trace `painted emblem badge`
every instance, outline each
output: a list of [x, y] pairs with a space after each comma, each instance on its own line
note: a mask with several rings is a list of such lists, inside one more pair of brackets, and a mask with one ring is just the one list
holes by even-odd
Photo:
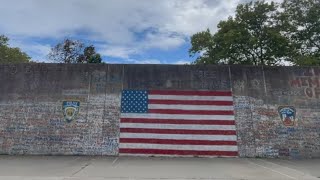
[[62, 107], [64, 118], [69, 124], [75, 117], [79, 112], [80, 102], [78, 101], [63, 101]]
[[284, 125], [287, 126], [294, 126], [295, 122], [296, 112], [295, 108], [291, 106], [280, 106], [278, 109], [279, 114], [281, 119], [282, 120]]

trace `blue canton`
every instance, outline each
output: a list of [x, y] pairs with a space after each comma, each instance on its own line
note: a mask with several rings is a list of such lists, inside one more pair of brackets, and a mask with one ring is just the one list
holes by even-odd
[[121, 113], [147, 113], [148, 109], [148, 94], [146, 90], [124, 90], [122, 91], [121, 104]]

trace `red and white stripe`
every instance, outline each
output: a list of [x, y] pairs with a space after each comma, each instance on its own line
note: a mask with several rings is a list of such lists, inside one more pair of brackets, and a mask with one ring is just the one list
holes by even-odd
[[232, 92], [202, 91], [169, 91], [155, 90], [148, 93], [148, 113], [122, 113], [120, 127], [120, 144], [119, 151], [120, 155], [139, 155], [178, 156], [237, 156], [238, 154], [236, 131], [234, 115]]

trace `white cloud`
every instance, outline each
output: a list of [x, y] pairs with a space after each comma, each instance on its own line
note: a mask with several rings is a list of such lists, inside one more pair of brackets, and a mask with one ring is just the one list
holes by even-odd
[[136, 50], [138, 49], [126, 47], [120, 46], [103, 46], [99, 48], [98, 49], [99, 53], [104, 56], [107, 56], [119, 58], [128, 59], [130, 55], [136, 54], [140, 51]]
[[[167, 50], [179, 47], [187, 42], [187, 38], [194, 33], [210, 28], [212, 31], [216, 31], [216, 26], [219, 21], [234, 13], [234, 9], [241, 0], [137, 0], [46, 0], [0, 0], [0, 31], [10, 36], [32, 37], [45, 38], [61, 38], [70, 36], [77, 32], [85, 32], [87, 40], [94, 41], [98, 41], [106, 46], [101, 51], [102, 54], [114, 57], [125, 58], [130, 58], [130, 56], [138, 53], [142, 53], [150, 49], [158, 49]], [[31, 45], [36, 49], [40, 50], [39, 57], [47, 50], [47, 45]], [[21, 48], [31, 50], [30, 47], [22, 44]]]
[[177, 1], [173, 2], [173, 8], [172, 8], [175, 12], [171, 14], [172, 20], [168, 22], [164, 25], [163, 29], [169, 31], [174, 31], [189, 36], [195, 33], [209, 28], [214, 31], [216, 30], [216, 26], [219, 21], [229, 16], [232, 11], [228, 12], [228, 10], [233, 10], [234, 4], [235, 6], [236, 1], [228, 2], [227, 3], [223, 1], [217, 0], [201, 0], [195, 1], [189, 0], [191, 1]]
[[186, 42], [185, 37], [177, 35], [170, 35], [169, 33], [165, 33], [159, 34], [161, 33], [154, 34], [148, 33], [145, 40], [141, 46], [145, 49], [153, 48], [157, 48], [165, 50], [176, 48], [180, 46]]
[[138, 64], [161, 64], [163, 63], [159, 60], [155, 59], [144, 59], [140, 60], [134, 59], [129, 59], [125, 60], [129, 63]]
[[184, 60], [179, 60], [173, 63], [174, 64], [182, 64], [180, 65], [186, 64], [190, 64], [191, 62], [192, 61]]
[[207, 1], [209, 0], [160, 0], [162, 1], [154, 0], [92, 0], [89, 1], [85, 0], [57, 0], [53, 1], [49, 0], [30, 0], [26, 1], [14, 0], [0, 0], [0, 17], [2, 29], [9, 31], [15, 34], [34, 36], [52, 36], [54, 37], [65, 36], [78, 29], [84, 28], [98, 35], [108, 41], [115, 43], [133, 42], [135, 38], [133, 32], [138, 32], [150, 28], [160, 29], [159, 33], [168, 32], [174, 32], [185, 35], [189, 35], [207, 27], [214, 27], [220, 16], [226, 17], [226, 11], [220, 11], [220, 9], [229, 9], [234, 2], [225, 3], [219, 0]]
[[145, 60], [138, 60], [137, 59], [136, 64], [161, 64], [161, 61], [156, 59], [147, 59]]

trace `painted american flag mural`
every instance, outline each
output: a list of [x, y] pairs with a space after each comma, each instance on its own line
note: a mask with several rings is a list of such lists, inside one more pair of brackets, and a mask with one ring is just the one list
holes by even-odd
[[119, 151], [120, 155], [133, 155], [184, 156], [238, 156], [237, 141], [234, 114], [232, 93], [229, 91], [183, 91], [149, 90], [123, 90], [121, 100], [120, 138]]

